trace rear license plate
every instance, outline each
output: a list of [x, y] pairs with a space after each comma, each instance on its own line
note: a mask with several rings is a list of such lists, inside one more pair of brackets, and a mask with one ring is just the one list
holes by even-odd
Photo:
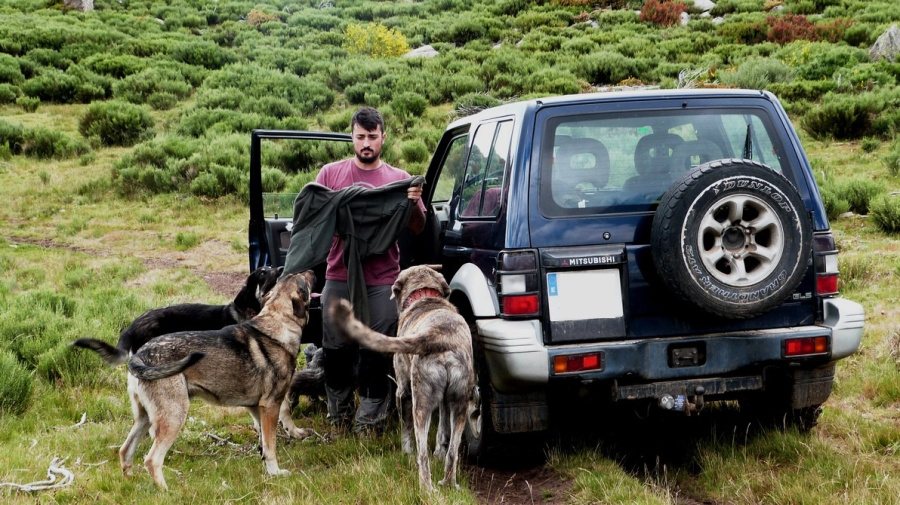
[[593, 319], [612, 319], [624, 317], [620, 275], [619, 269], [603, 269], [599, 270], [572, 272], [555, 272], [547, 274], [547, 284], [550, 321], [575, 321]]

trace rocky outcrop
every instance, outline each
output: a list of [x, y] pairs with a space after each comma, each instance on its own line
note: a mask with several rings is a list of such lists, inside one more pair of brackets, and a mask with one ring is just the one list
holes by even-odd
[[88, 12], [94, 10], [94, 0], [64, 0], [64, 5], [69, 8], [83, 12]]
[[900, 27], [895, 23], [878, 38], [875, 43], [869, 51], [870, 58], [874, 61], [878, 61], [882, 58], [892, 63], [900, 61]]
[[404, 57], [411, 58], [431, 58], [436, 56], [440, 53], [430, 45], [426, 45], [415, 49], [405, 54]]

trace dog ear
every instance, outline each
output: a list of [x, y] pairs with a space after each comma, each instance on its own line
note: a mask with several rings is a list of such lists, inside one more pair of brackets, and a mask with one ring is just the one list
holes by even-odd
[[403, 280], [402, 282], [399, 277], [395, 282], [392, 287], [392, 293], [390, 299], [398, 299], [402, 290], [403, 286]]
[[293, 313], [296, 318], [302, 320], [307, 317], [307, 303], [304, 299], [304, 294], [302, 290], [298, 290], [290, 294], [292, 295], [290, 297], [291, 300]]

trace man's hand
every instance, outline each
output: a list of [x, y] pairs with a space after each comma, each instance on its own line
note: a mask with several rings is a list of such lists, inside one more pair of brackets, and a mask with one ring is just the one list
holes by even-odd
[[416, 186], [409, 186], [407, 191], [408, 199], [413, 202], [417, 202], [421, 198], [422, 192], [422, 185], [418, 185]]

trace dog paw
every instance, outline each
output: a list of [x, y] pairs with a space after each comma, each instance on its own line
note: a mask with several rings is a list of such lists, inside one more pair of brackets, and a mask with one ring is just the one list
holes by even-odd
[[[455, 482], [454, 481], [451, 485], [456, 491], [460, 490], [460, 486]], [[445, 479], [438, 482], [438, 485], [442, 487], [447, 485], [446, 479]]]
[[302, 440], [311, 437], [317, 433], [314, 430], [309, 428], [296, 428], [296, 427], [291, 430], [288, 430], [288, 435], [292, 438]]
[[283, 469], [275, 469], [277, 470], [269, 471], [269, 475], [278, 476], [283, 476], [288, 475], [290, 474], [289, 470]]

